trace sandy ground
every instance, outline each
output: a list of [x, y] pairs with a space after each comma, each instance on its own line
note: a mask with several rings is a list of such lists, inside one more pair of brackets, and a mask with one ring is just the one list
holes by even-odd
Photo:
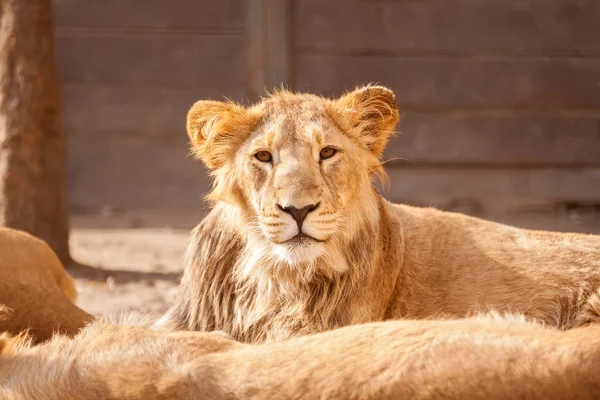
[[175, 295], [181, 269], [181, 260], [190, 235], [190, 228], [148, 227], [126, 227], [132, 225], [142, 225], [139, 217], [135, 217], [135, 224], [127, 224], [128, 217], [107, 219], [100, 216], [94, 217], [74, 217], [72, 219], [71, 252], [77, 264], [68, 266], [67, 270], [75, 279], [79, 294], [78, 305], [87, 311], [96, 315], [116, 312], [122, 310], [136, 310], [158, 316], [166, 310]]

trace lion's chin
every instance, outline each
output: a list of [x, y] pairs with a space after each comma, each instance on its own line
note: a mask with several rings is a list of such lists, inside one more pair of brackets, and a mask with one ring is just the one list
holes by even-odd
[[276, 257], [281, 261], [285, 262], [291, 266], [306, 263], [311, 263], [316, 261], [317, 259], [325, 254], [325, 247], [324, 243], [311, 240], [302, 240], [302, 241], [278, 244], [274, 246], [273, 250]]

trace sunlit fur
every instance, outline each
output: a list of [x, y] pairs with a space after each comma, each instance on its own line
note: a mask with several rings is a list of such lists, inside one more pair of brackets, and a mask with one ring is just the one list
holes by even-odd
[[49, 339], [55, 331], [72, 335], [76, 334], [83, 325], [93, 318], [73, 303], [77, 295], [75, 284], [52, 249], [44, 241], [24, 232], [8, 228], [0, 228], [0, 303], [6, 307], [10, 318], [0, 318], [0, 331], [7, 331], [17, 335], [23, 329], [29, 329], [30, 338], [36, 342]]
[[257, 345], [242, 344], [215, 334], [199, 332], [158, 332], [134, 326], [112, 325], [97, 320], [72, 339], [57, 335], [48, 343], [32, 347], [23, 336], [16, 338], [0, 333], [0, 398], [13, 400], [146, 399], [492, 399], [597, 399], [600, 394], [600, 325], [563, 331], [528, 322], [521, 316], [492, 315], [455, 320], [390, 321], [353, 326], [276, 343]]
[[[28, 334], [11, 335], [0, 331], [0, 399], [14, 400], [145, 399], [370, 399], [395, 398], [402, 399], [594, 399], [600, 397], [600, 325], [594, 325], [564, 332], [535, 323], [518, 314], [486, 313], [468, 319], [448, 320], [406, 320], [357, 325], [271, 344], [253, 345], [238, 343], [220, 332], [207, 333], [186, 331], [164, 332], [143, 328], [151, 322], [146, 316], [130, 314], [112, 316], [91, 322], [72, 338], [58, 334], [43, 344], [34, 346]], [[34, 297], [27, 315], [32, 320], [44, 320], [46, 331], [53, 331], [64, 316], [63, 310], [45, 308], [46, 303], [54, 304], [65, 294], [51, 291], [48, 297]], [[34, 273], [17, 278], [13, 275], [6, 278], [33, 287], [38, 283]], [[15, 299], [24, 304], [30, 294], [23, 290]], [[10, 320], [10, 316], [0, 303], [0, 320]], [[16, 330], [21, 331], [28, 325], [21, 324]]]
[[[485, 310], [518, 311], [557, 327], [568, 328], [598, 320], [598, 289], [600, 282], [600, 240], [599, 236], [527, 231], [458, 214], [392, 204], [383, 199], [372, 186], [376, 176], [384, 177], [380, 156], [399, 119], [394, 94], [382, 86], [367, 86], [336, 99], [279, 91], [248, 108], [230, 103], [200, 100], [189, 111], [187, 125], [194, 153], [210, 168], [215, 183], [209, 198], [214, 204], [211, 211], [195, 230], [185, 261], [185, 270], [175, 303], [158, 325], [193, 330], [222, 330], [239, 340], [251, 342], [270, 341], [357, 323], [397, 318], [424, 318], [443, 315], [459, 317]], [[295, 221], [278, 207], [292, 205], [298, 208], [318, 202], [321, 206], [307, 216], [302, 230], [317, 240], [286, 242], [299, 232]], [[319, 160], [319, 151], [326, 146], [340, 149], [331, 159]], [[272, 163], [261, 162], [253, 156], [260, 150], [272, 153]]]

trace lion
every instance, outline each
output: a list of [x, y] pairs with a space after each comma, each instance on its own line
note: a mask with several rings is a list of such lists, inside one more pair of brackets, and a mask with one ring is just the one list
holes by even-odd
[[0, 227], [0, 291], [0, 304], [9, 310], [9, 318], [0, 319], [0, 330], [16, 334], [28, 328], [31, 339], [37, 342], [47, 340], [56, 332], [72, 335], [76, 335], [84, 325], [92, 320], [92, 316], [75, 305], [77, 294], [75, 284], [63, 267], [55, 252], [42, 240], [22, 231]]
[[269, 342], [349, 325], [400, 318], [419, 319], [441, 316], [460, 318], [489, 310], [517, 312], [564, 330], [600, 320], [600, 236], [527, 230], [451, 212], [390, 203], [376, 191], [375, 178], [386, 179], [381, 156], [400, 118], [394, 93], [387, 87], [368, 85], [334, 99], [281, 90], [248, 107], [231, 102], [197, 101], [187, 115], [187, 130], [194, 154], [208, 167], [215, 182], [208, 196], [212, 209], [194, 230], [184, 263], [184, 270], [176, 300], [156, 326], [172, 329], [221, 330], [242, 342]]
[[16, 400], [135, 399], [401, 399], [594, 399], [600, 397], [600, 324], [564, 331], [527, 321], [522, 317], [485, 316], [468, 319], [393, 321], [356, 325], [268, 344], [245, 344], [211, 333], [187, 331], [164, 332], [97, 321], [87, 326], [73, 339], [58, 335], [48, 342], [31, 348], [25, 337], [0, 336], [0, 398]]

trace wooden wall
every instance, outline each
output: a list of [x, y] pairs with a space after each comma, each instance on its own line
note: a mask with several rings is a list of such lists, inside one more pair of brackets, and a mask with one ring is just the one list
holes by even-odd
[[390, 144], [387, 159], [404, 158], [386, 164], [392, 185], [387, 195], [391, 200], [450, 209], [530, 227], [576, 231], [600, 232], [600, 1], [590, 0], [231, 0], [215, 2], [204, 0], [105, 0], [99, 3], [80, 0], [56, 0], [57, 45], [65, 95], [66, 124], [71, 136], [71, 191], [74, 210], [94, 210], [108, 204], [117, 208], [197, 208], [208, 184], [203, 168], [187, 156], [184, 117], [193, 100], [226, 96], [242, 101], [255, 98], [261, 87], [284, 83], [293, 88], [334, 96], [361, 83], [380, 82], [394, 88], [403, 114], [399, 137]]
[[194, 101], [207, 98], [221, 99], [224, 95], [241, 101], [246, 95], [244, 0], [221, 0], [214, 2], [191, 0], [118, 0], [88, 1], [84, 0], [55, 0], [56, 44], [64, 94], [65, 124], [70, 136], [70, 162], [69, 173], [71, 197], [74, 212], [95, 212], [107, 206], [119, 211], [135, 208], [157, 209], [165, 207], [184, 208], [202, 207], [202, 198], [209, 185], [205, 170], [189, 156], [185, 126], [185, 114]]

